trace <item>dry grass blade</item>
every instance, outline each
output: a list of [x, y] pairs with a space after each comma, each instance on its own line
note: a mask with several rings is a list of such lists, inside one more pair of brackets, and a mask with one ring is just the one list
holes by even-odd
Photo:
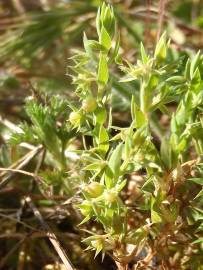
[[[0, 189], [7, 185], [9, 181], [13, 175], [13, 174], [17, 172], [27, 174], [28, 176], [28, 174], [33, 177], [33, 174], [31, 175], [28, 173], [21, 170], [24, 166], [25, 166], [37, 155], [41, 152], [43, 148], [42, 146], [38, 146], [33, 150], [31, 151], [18, 161], [9, 168], [1, 168], [0, 171], [2, 171], [1, 175], [0, 173], [0, 178], [3, 177], [4, 177], [0, 183]], [[11, 173], [6, 176], [5, 176], [7, 172], [9, 172]], [[35, 177], [36, 179], [36, 176]]]
[[[9, 169], [21, 169], [32, 159], [39, 153], [40, 153], [43, 147], [41, 146], [39, 146], [35, 148], [29, 152], [24, 156], [10, 166]], [[4, 177], [2, 176], [6, 175], [6, 171], [5, 171], [0, 174], [0, 177]]]
[[15, 252], [18, 248], [25, 240], [27, 236], [26, 236], [20, 240], [19, 241], [17, 244], [12, 247], [13, 248], [9, 250], [9, 251], [4, 258], [1, 259], [0, 264], [0, 269], [2, 269], [11, 255]]
[[[41, 184], [47, 184], [41, 179], [42, 178], [33, 173], [22, 170], [17, 169], [1, 168], [0, 167], [0, 171], [6, 171], [14, 173], [20, 173], [25, 175], [30, 176], [35, 180]], [[0, 189], [1, 188], [6, 184], [8, 180], [9, 179], [6, 179], [7, 181], [3, 180], [0, 185]]]
[[38, 229], [33, 227], [33, 226], [28, 225], [30, 224], [26, 224], [26, 223], [11, 216], [11, 215], [0, 213], [0, 217], [7, 219], [8, 219], [15, 222], [16, 223], [18, 223], [29, 229], [31, 229], [33, 231], [39, 231]]
[[61, 246], [55, 234], [52, 232], [51, 231], [48, 225], [43, 218], [41, 214], [34, 204], [33, 203], [30, 197], [26, 197], [25, 200], [28, 204], [32, 210], [36, 218], [37, 218], [41, 225], [47, 233], [47, 235], [54, 248], [58, 254], [65, 266], [67, 270], [73, 270], [75, 269], [72, 264], [70, 260], [67, 256], [65, 252]]

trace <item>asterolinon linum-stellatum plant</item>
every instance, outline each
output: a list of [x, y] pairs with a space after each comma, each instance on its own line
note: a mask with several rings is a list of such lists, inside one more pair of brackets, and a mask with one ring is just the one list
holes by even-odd
[[[78, 209], [82, 217], [79, 227], [85, 234], [84, 242], [88, 250], [95, 250], [95, 257], [99, 254], [111, 256], [119, 270], [136, 269], [165, 269], [202, 270], [203, 260], [202, 256], [203, 242], [203, 212], [202, 208], [203, 198], [203, 165], [202, 161], [203, 147], [203, 84], [201, 74], [203, 70], [203, 57], [200, 52], [187, 59], [179, 57], [174, 60], [171, 56], [173, 51], [165, 33], [160, 38], [153, 52], [148, 53], [142, 43], [136, 65], [122, 58], [119, 32], [112, 6], [104, 3], [98, 11], [96, 22], [98, 40], [89, 40], [84, 33], [84, 51], [79, 51], [71, 58], [72, 64], [67, 71], [75, 84], [77, 101], [70, 102], [61, 97], [53, 97], [44, 104], [34, 100], [27, 100], [26, 111], [31, 120], [32, 126], [21, 125], [22, 133], [13, 135], [11, 142], [15, 144], [25, 141], [30, 141], [34, 144], [42, 144], [47, 151], [49, 166], [50, 170], [48, 174], [42, 171], [41, 175], [52, 188], [52, 192], [64, 191], [69, 195], [79, 194], [79, 199], [74, 204], [76, 216], [78, 217]], [[136, 86], [132, 95], [130, 116], [125, 127], [115, 124], [112, 96], [114, 91], [112, 82], [115, 78], [115, 72], [119, 78], [117, 83], [126, 89], [131, 81], [136, 81]], [[71, 145], [77, 145], [77, 149], [71, 150], [77, 158], [77, 162], [71, 162], [67, 154]], [[159, 127], [158, 133], [155, 127]], [[163, 117], [165, 122], [163, 127]]]
[[[73, 82], [76, 86], [76, 94], [81, 102], [81, 107], [72, 105], [72, 111], [69, 119], [74, 129], [83, 136], [84, 149], [79, 151], [81, 168], [85, 175], [81, 184], [82, 192], [82, 202], [78, 206], [84, 218], [80, 225], [92, 220], [102, 225], [103, 229], [101, 233], [93, 232], [83, 241], [88, 245], [88, 249], [94, 249], [96, 253], [109, 254], [115, 261], [119, 269], [128, 269], [130, 262], [137, 269], [179, 269], [201, 269], [200, 255], [202, 246], [200, 235], [203, 229], [201, 204], [202, 200], [202, 170], [201, 157], [203, 149], [203, 122], [202, 118], [203, 104], [203, 91], [200, 70], [202, 66], [202, 56], [198, 52], [193, 59], [188, 59], [185, 65], [182, 61], [170, 62], [167, 57], [170, 44], [164, 33], [161, 37], [153, 54], [147, 54], [143, 45], [140, 46], [141, 59], [137, 61], [136, 65], [122, 59], [119, 53], [120, 43], [113, 10], [110, 5], [103, 4], [98, 11], [96, 22], [98, 40], [89, 40], [84, 33], [84, 52], [77, 52], [72, 58], [75, 65], [71, 66]], [[131, 105], [131, 122], [129, 126], [124, 128], [113, 126], [113, 117], [111, 101], [112, 94], [111, 75], [111, 69], [112, 65], [117, 65], [123, 73], [120, 83], [136, 80], [139, 84], [139, 90], [132, 96]], [[157, 112], [168, 116], [168, 125], [170, 131], [162, 135], [158, 145], [154, 143], [152, 121]], [[133, 174], [139, 181], [135, 182], [136, 192], [130, 195], [130, 204], [122, 194], [133, 180]], [[85, 136], [92, 138], [92, 144], [86, 145]], [[174, 112], [170, 112], [168, 104], [176, 104]]]

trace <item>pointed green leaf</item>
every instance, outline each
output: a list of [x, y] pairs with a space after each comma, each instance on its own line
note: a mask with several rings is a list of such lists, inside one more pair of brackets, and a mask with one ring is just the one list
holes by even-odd
[[167, 169], [170, 169], [172, 165], [172, 152], [171, 147], [168, 140], [169, 139], [163, 138], [161, 144], [161, 151], [160, 149], [161, 158], [164, 164]]
[[99, 161], [100, 162], [96, 162], [88, 165], [84, 168], [82, 169], [85, 170], [90, 170], [88, 171], [97, 170], [95, 171], [103, 169], [105, 166], [106, 165], [105, 162]]
[[200, 237], [200, 238], [194, 241], [193, 244], [196, 244], [203, 243], [203, 237]]
[[151, 219], [153, 223], [158, 223], [162, 222], [162, 218], [160, 212], [159, 214], [159, 210], [156, 204], [157, 204], [156, 201], [157, 200], [153, 197], [151, 197]]
[[104, 154], [106, 154], [109, 148], [109, 137], [107, 132], [105, 128], [103, 127], [105, 126], [101, 126], [100, 128], [99, 135], [99, 145], [98, 147], [100, 151]]
[[157, 61], [164, 60], [166, 58], [167, 50], [166, 37], [166, 33], [163, 33], [163, 34], [160, 38], [157, 44], [155, 49], [155, 53], [154, 55], [155, 59], [159, 60]]
[[105, 109], [106, 108], [100, 107], [98, 107], [94, 113], [95, 119], [96, 119], [96, 123], [101, 125], [105, 123], [107, 117], [107, 113]]
[[[196, 199], [200, 197], [203, 197], [203, 188], [195, 197], [194, 199]], [[203, 219], [203, 216], [202, 217]]]
[[118, 177], [120, 170], [122, 154], [123, 145], [121, 142], [115, 149], [112, 153], [108, 163], [110, 168], [112, 171], [116, 180], [117, 176]]
[[190, 79], [192, 80], [196, 69], [200, 59], [200, 51], [198, 51], [194, 58], [191, 62], [190, 69]]
[[107, 51], [111, 48], [111, 39], [108, 33], [104, 27], [102, 27], [100, 35], [100, 37], [99, 41], [101, 45], [105, 47]]
[[135, 101], [135, 97], [133, 96], [132, 95], [131, 106], [131, 111], [132, 119], [133, 119], [135, 123], [135, 127], [138, 128], [139, 128], [145, 124], [146, 123], [146, 119], [144, 114], [137, 105]]
[[145, 49], [143, 45], [143, 43], [141, 43], [140, 48], [141, 55], [143, 64], [146, 64], [148, 60], [148, 57], [146, 53]]
[[105, 54], [101, 53], [100, 54], [99, 65], [98, 70], [98, 74], [97, 76], [98, 82], [105, 85], [108, 81], [109, 76], [108, 69], [107, 60], [107, 56]]

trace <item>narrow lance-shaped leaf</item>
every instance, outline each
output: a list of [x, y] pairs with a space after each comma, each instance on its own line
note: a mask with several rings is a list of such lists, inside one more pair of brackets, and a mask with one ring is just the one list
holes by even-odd
[[102, 27], [99, 40], [101, 45], [105, 47], [107, 51], [111, 48], [111, 39], [108, 33], [104, 27]]
[[146, 119], [144, 114], [137, 105], [135, 101], [135, 97], [133, 96], [132, 95], [131, 106], [131, 112], [132, 118], [135, 123], [135, 127], [138, 128], [139, 128], [145, 124], [146, 123]]
[[151, 219], [153, 223], [158, 223], [162, 222], [162, 220], [161, 216], [159, 212], [159, 210], [157, 206], [156, 199], [153, 197], [151, 197]]
[[196, 69], [199, 61], [200, 59], [200, 51], [198, 51], [198, 52], [195, 56], [193, 60], [191, 61], [190, 68], [190, 79], [192, 80]]
[[143, 45], [143, 43], [141, 43], [140, 48], [140, 49], [142, 60], [143, 63], [146, 64], [148, 60], [148, 57], [146, 53], [145, 49]]
[[108, 82], [109, 75], [107, 62], [107, 58], [106, 54], [102, 53], [100, 53], [99, 64], [98, 68], [98, 72], [97, 76], [98, 82], [104, 85]]
[[103, 125], [101, 125], [99, 133], [99, 145], [98, 147], [99, 149], [102, 153], [103, 154], [105, 155], [107, 152], [109, 148], [109, 138], [107, 130], [105, 129]]
[[121, 142], [115, 149], [111, 155], [111, 156], [108, 163], [110, 168], [112, 171], [114, 175], [114, 178], [117, 179], [119, 175], [121, 163], [122, 153], [123, 145]]
[[156, 46], [154, 56], [157, 61], [161, 61], [165, 59], [166, 57], [167, 50], [166, 37], [166, 33], [163, 33], [163, 34], [160, 38]]

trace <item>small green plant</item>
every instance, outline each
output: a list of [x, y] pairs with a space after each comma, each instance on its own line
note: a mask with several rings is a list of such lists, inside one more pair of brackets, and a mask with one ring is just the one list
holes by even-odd
[[[30, 128], [24, 125], [24, 133], [14, 135], [12, 141], [16, 143], [30, 139], [35, 143], [42, 143], [58, 164], [55, 170], [60, 171], [65, 182], [65, 174], [71, 175], [71, 169], [67, 164], [65, 153], [67, 147], [74, 143], [74, 138], [81, 138], [82, 144], [74, 152], [79, 156], [76, 166], [77, 182], [74, 186], [81, 194], [79, 202], [75, 206], [75, 212], [79, 209], [83, 217], [79, 227], [85, 229], [90, 219], [95, 229], [86, 231], [91, 234], [83, 240], [89, 249], [95, 250], [95, 257], [101, 252], [104, 258], [106, 253], [113, 258], [119, 269], [130, 269], [131, 264], [136, 269], [202, 269], [203, 215], [202, 204], [203, 166], [202, 162], [203, 146], [203, 83], [201, 77], [203, 58], [199, 51], [193, 58], [186, 60], [180, 58], [176, 61], [172, 61], [168, 55], [171, 51], [166, 34], [162, 35], [155, 48], [154, 53], [147, 53], [142, 43], [140, 47], [140, 58], [135, 65], [123, 59], [120, 54], [120, 40], [113, 10], [110, 5], [103, 4], [99, 10], [96, 20], [96, 25], [98, 40], [89, 40], [84, 33], [84, 51], [77, 52], [71, 59], [74, 63], [70, 68], [78, 99], [78, 102], [68, 102], [52, 98], [50, 105], [40, 105], [35, 101], [29, 101], [26, 107], [27, 112], [33, 124]], [[131, 117], [127, 120], [128, 126], [124, 127], [114, 125], [114, 109], [112, 105], [112, 78], [115, 68], [119, 68], [120, 79], [118, 83], [123, 84], [126, 88], [129, 81], [137, 81], [138, 88], [132, 96], [131, 103]], [[159, 138], [155, 138], [153, 130], [154, 122], [161, 122], [162, 115], [167, 116], [166, 130], [162, 130]], [[62, 117], [63, 121], [57, 127], [57, 120]], [[71, 111], [68, 117], [68, 106]]]

